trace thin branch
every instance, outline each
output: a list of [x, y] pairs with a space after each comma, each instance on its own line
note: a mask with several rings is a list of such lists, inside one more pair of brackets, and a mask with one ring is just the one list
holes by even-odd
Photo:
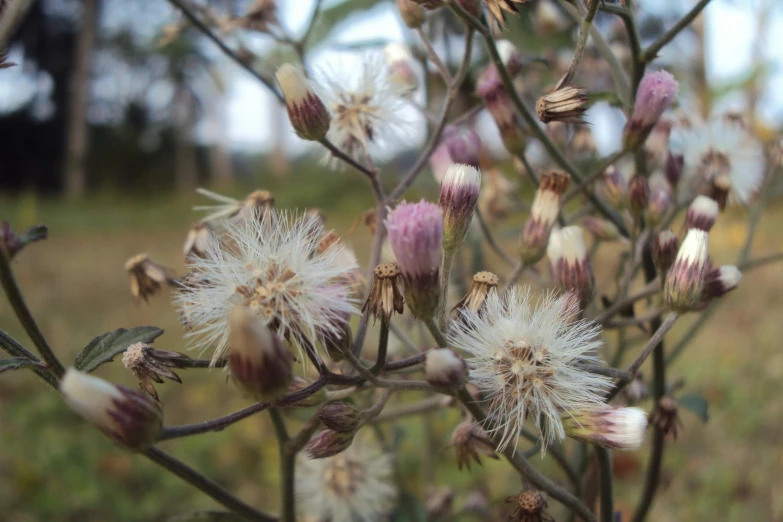
[[679, 34], [684, 29], [693, 22], [693, 21], [709, 3], [711, 0], [700, 0], [690, 11], [656, 41], [645, 49], [643, 53], [642, 58], [645, 62], [649, 62], [653, 60], [657, 57], [659, 51]]
[[613, 304], [602, 311], [591, 320], [598, 324], [606, 324], [612, 317], [637, 301], [650, 297], [656, 294], [660, 291], [660, 284], [657, 279], [647, 285], [636, 294], [620, 299], [616, 300]]
[[375, 365], [370, 370], [371, 373], [376, 374], [381, 372], [385, 368], [388, 347], [389, 327], [388, 323], [382, 319], [381, 323], [378, 346], [377, 356]]
[[453, 398], [444, 396], [433, 396], [417, 402], [405, 404], [395, 408], [390, 407], [372, 419], [371, 423], [379, 423], [388, 422], [414, 415], [424, 414], [444, 409], [452, 405]]
[[655, 348], [660, 343], [667, 332], [671, 329], [678, 318], [679, 314], [675, 312], [669, 312], [669, 313], [662, 323], [649, 340], [635, 361], [629, 366], [628, 371], [632, 379], [637, 375], [638, 371], [643, 364]]
[[592, 24], [593, 19], [594, 19], [601, 2], [591, 2], [587, 12], [580, 25], [580, 30], [573, 56], [572, 61], [566, 73], [558, 83], [556, 89], [562, 88], [570, 85], [578, 69], [582, 59]]
[[416, 32], [425, 46], [427, 57], [434, 65], [443, 79], [446, 85], [450, 85], [452, 81], [451, 74], [446, 66], [440, 58], [432, 45], [432, 44], [425, 32], [419, 27]]
[[611, 453], [606, 449], [600, 446], [596, 445], [594, 446], [600, 471], [600, 476], [601, 522], [614, 522], [614, 511], [612, 469], [612, 464]]
[[296, 516], [296, 510], [294, 484], [295, 462], [295, 454], [289, 453], [287, 449], [289, 438], [285, 423], [281, 413], [276, 407], [270, 410], [270, 415], [279, 447], [280, 469], [280, 492], [282, 513], [280, 518], [281, 522], [295, 522]]
[[382, 192], [377, 176], [377, 172], [375, 169], [371, 169], [359, 163], [338, 148], [326, 138], [324, 138], [318, 141], [326, 148], [327, 148], [334, 157], [339, 159], [367, 176], [373, 184], [373, 188], [376, 196]]

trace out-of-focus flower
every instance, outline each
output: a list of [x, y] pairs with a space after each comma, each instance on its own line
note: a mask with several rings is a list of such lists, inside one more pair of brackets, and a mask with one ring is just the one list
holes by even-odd
[[584, 239], [584, 232], [580, 226], [569, 226], [558, 230], [553, 230], [550, 236], [547, 252], [554, 279], [562, 290], [573, 293], [578, 301], [580, 309], [584, 310], [589, 304], [592, 299], [595, 281], [592, 266], [587, 251]]
[[555, 121], [574, 124], [584, 123], [582, 117], [586, 109], [586, 104], [588, 100], [587, 94], [587, 90], [579, 87], [568, 86], [556, 90], [539, 98], [536, 104], [536, 112], [540, 121], [547, 123]]
[[441, 142], [430, 157], [430, 165], [437, 180], [441, 184], [449, 167], [453, 164], [458, 163], [468, 165], [479, 169], [481, 140], [476, 132], [470, 129], [463, 127], [447, 126], [444, 130], [441, 138]]
[[389, 72], [389, 81], [402, 93], [409, 93], [415, 90], [418, 86], [418, 80], [415, 72], [413, 68], [413, 58], [408, 48], [405, 44], [398, 42], [392, 42], [384, 47], [384, 55]]
[[407, 27], [414, 29], [421, 27], [426, 19], [426, 12], [423, 6], [420, 5], [413, 0], [396, 0], [396, 4], [399, 12]]
[[354, 262], [345, 262], [338, 255], [344, 246], [337, 242], [321, 253], [317, 250], [324, 231], [318, 221], [270, 210], [260, 218], [227, 222], [225, 243], [209, 242], [207, 246], [207, 258], [194, 259], [189, 269], [202, 275], [207, 283], [183, 282], [183, 289], [176, 297], [177, 305], [191, 327], [188, 336], [194, 346], [214, 347], [213, 362], [225, 356], [229, 348], [229, 314], [236, 305], [245, 305], [282, 338], [300, 345], [315, 338], [317, 332], [334, 330], [345, 315], [356, 312], [355, 301], [348, 293], [338, 294], [327, 291], [330, 286], [344, 284], [356, 268]]
[[701, 299], [702, 302], [700, 308], [704, 308], [714, 299], [721, 297], [727, 293], [737, 288], [739, 283], [742, 278], [742, 274], [736, 266], [730, 265], [726, 265], [718, 268], [714, 268], [706, 272]]
[[513, 210], [516, 204], [517, 184], [505, 177], [502, 173], [494, 169], [483, 172], [483, 188], [479, 196], [479, 207], [483, 215], [487, 218], [493, 220], [499, 220], [508, 216]]
[[638, 218], [648, 206], [650, 195], [650, 188], [648, 179], [644, 176], [640, 174], [636, 174], [629, 180], [627, 192], [627, 206], [633, 216]]
[[514, 285], [505, 295], [489, 295], [482, 315], [465, 309], [462, 316], [465, 320], [454, 322], [449, 332], [449, 345], [472, 355], [468, 362], [471, 367], [471, 379], [488, 398], [488, 417], [486, 429], [499, 434], [501, 450], [510, 444], [514, 444], [525, 421], [529, 419], [539, 430], [543, 446], [566, 437], [561, 417], [572, 412], [592, 411], [604, 405], [603, 394], [612, 384], [609, 378], [591, 373], [581, 368], [581, 364], [599, 363], [594, 351], [600, 347], [599, 330], [592, 322], [570, 320], [578, 312], [573, 301], [566, 296], [555, 297], [551, 294], [539, 299], [535, 305], [531, 304], [529, 291]]
[[719, 212], [719, 205], [714, 199], [701, 195], [695, 198], [689, 207], [686, 214], [685, 225], [686, 229], [695, 228], [707, 232], [711, 230], [717, 219]]
[[502, 29], [505, 25], [505, 13], [517, 14], [518, 12], [519, 5], [528, 1], [526, 0], [485, 0], [488, 9], [493, 18]]
[[158, 264], [151, 260], [147, 254], [140, 254], [133, 257], [126, 262], [125, 268], [129, 275], [130, 281], [131, 294], [137, 303], [142, 300], [146, 301], [161, 289], [161, 286], [165, 284], [172, 284], [175, 280], [173, 271]]
[[679, 249], [674, 263], [669, 270], [665, 279], [664, 296], [666, 305], [671, 309], [677, 312], [688, 312], [698, 305], [701, 297], [708, 258], [708, 247], [709, 237], [707, 232], [692, 227], [687, 233]]
[[191, 257], [204, 257], [206, 254], [206, 246], [209, 241], [213, 240], [215, 233], [211, 226], [207, 223], [196, 223], [189, 231], [183, 247], [183, 251], [186, 261]]
[[679, 241], [676, 235], [670, 230], [665, 230], [660, 232], [655, 236], [652, 249], [653, 261], [662, 278], [673, 264], [677, 255], [679, 245]]
[[458, 317], [463, 309], [467, 309], [480, 314], [483, 309], [487, 298], [491, 295], [497, 293], [497, 288], [499, 284], [499, 280], [498, 276], [491, 272], [484, 271], [476, 273], [473, 277], [471, 285], [467, 293], [455, 306], [452, 310], [457, 311]]
[[496, 48], [501, 59], [509, 74], [513, 77], [521, 70], [522, 64], [522, 58], [521, 54], [514, 44], [506, 39], [501, 39], [496, 41]]
[[656, 226], [661, 222], [671, 206], [672, 200], [672, 187], [663, 174], [657, 173], [651, 176], [649, 182], [650, 195], [645, 215], [647, 226]]
[[434, 386], [455, 388], [459, 387], [467, 381], [468, 373], [468, 369], [464, 360], [454, 351], [448, 348], [442, 348], [438, 349], [430, 349], [426, 354], [424, 366], [426, 381]]
[[661, 398], [650, 416], [650, 425], [655, 426], [662, 431], [665, 436], [675, 439], [677, 438], [678, 427], [682, 425], [678, 415], [678, 401], [674, 398], [668, 395]]
[[642, 79], [637, 90], [636, 97], [632, 114], [623, 131], [624, 146], [628, 149], [632, 149], [644, 142], [665, 111], [671, 107], [676, 98], [678, 90], [678, 83], [671, 74], [666, 71], [648, 72]]
[[293, 65], [286, 63], [279, 67], [275, 75], [277, 82], [284, 97], [289, 120], [297, 135], [302, 139], [315, 141], [323, 139], [326, 135], [330, 127], [330, 115], [321, 99], [312, 88], [309, 81], [302, 71]]
[[244, 28], [262, 32], [269, 32], [270, 27], [274, 27], [279, 25], [277, 14], [277, 4], [276, 0], [254, 0], [243, 17], [239, 21], [239, 25]]
[[481, 172], [473, 166], [461, 164], [454, 164], [449, 167], [441, 184], [440, 205], [443, 215], [443, 249], [447, 252], [454, 253], [462, 244], [469, 228], [478, 199], [481, 185]]
[[524, 225], [520, 240], [520, 254], [522, 261], [525, 265], [530, 265], [541, 259], [546, 251], [550, 233], [560, 211], [561, 199], [569, 184], [570, 178], [564, 171], [552, 170], [541, 175], [541, 180], [534, 199], [529, 218]]
[[327, 520], [349, 522], [367, 522], [381, 520], [391, 511], [396, 500], [397, 494], [393, 479], [392, 459], [390, 455], [382, 453], [375, 443], [366, 436], [362, 435], [345, 451], [331, 458], [317, 459], [308, 459], [302, 455], [297, 462], [296, 483], [297, 505], [301, 514], [307, 516], [314, 516], [318, 520]]
[[134, 343], [124, 353], [122, 359], [123, 364], [138, 380], [140, 389], [144, 391], [157, 400], [160, 400], [152, 382], [163, 383], [165, 378], [178, 383], [182, 382], [180, 378], [173, 370], [185, 368], [185, 363], [191, 359], [182, 353], [154, 349], [150, 345], [143, 343]]
[[620, 240], [622, 237], [618, 228], [611, 221], [593, 216], [587, 216], [581, 221], [584, 227], [595, 239], [600, 241], [611, 242]]
[[473, 460], [477, 464], [482, 465], [480, 458], [482, 456], [488, 457], [494, 459], [499, 459], [495, 452], [495, 447], [488, 435], [473, 419], [468, 418], [459, 423], [452, 432], [450, 447], [454, 448], [456, 455], [456, 459], [459, 471], [466, 467], [469, 472]]
[[605, 198], [616, 208], [621, 208], [625, 202], [625, 197], [627, 190], [627, 182], [621, 171], [614, 166], [610, 166], [604, 171], [602, 179], [602, 190]]
[[521, 153], [526, 148], [527, 136], [512, 104], [511, 100], [495, 66], [492, 64], [486, 68], [477, 81], [476, 91], [478, 95], [484, 99], [485, 105], [495, 121], [506, 149], [513, 154]]
[[564, 416], [563, 423], [567, 435], [572, 438], [616, 450], [635, 450], [641, 446], [647, 426], [647, 414], [640, 408], [607, 406], [603, 408], [583, 413], [577, 412]]

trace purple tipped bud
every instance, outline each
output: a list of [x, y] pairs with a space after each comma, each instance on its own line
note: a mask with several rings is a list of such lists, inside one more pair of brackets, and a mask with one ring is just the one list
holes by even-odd
[[604, 195], [608, 202], [617, 208], [621, 208], [625, 202], [625, 196], [627, 189], [627, 183], [625, 178], [621, 172], [614, 166], [610, 166], [603, 172], [602, 185]]
[[719, 212], [719, 205], [714, 199], [701, 195], [695, 198], [689, 207], [686, 215], [685, 224], [686, 229], [693, 228], [709, 232], [715, 223]]
[[414, 90], [418, 87], [418, 81], [412, 65], [413, 61], [411, 54], [406, 45], [397, 42], [393, 42], [384, 47], [384, 54], [389, 73], [389, 81], [403, 93], [408, 93]]
[[652, 254], [654, 263], [659, 273], [663, 276], [673, 264], [677, 254], [679, 246], [679, 241], [676, 235], [670, 230], [665, 230], [656, 235], [653, 243]]
[[592, 300], [594, 287], [594, 276], [584, 240], [584, 234], [582, 228], [578, 226], [569, 226], [561, 229], [552, 231], [547, 249], [547, 254], [554, 279], [562, 290], [573, 292], [579, 303], [580, 310], [584, 310]]
[[527, 265], [533, 264], [544, 256], [549, 239], [550, 233], [560, 211], [562, 196], [569, 184], [570, 178], [564, 171], [553, 170], [542, 174], [540, 184], [535, 196], [530, 215], [523, 229], [520, 244], [520, 254], [522, 262]]
[[483, 98], [486, 107], [496, 122], [506, 149], [513, 154], [524, 151], [526, 144], [526, 135], [517, 116], [510, 98], [500, 77], [494, 65], [490, 65], [481, 75], [478, 80], [476, 90], [477, 94]]
[[431, 349], [426, 353], [425, 364], [425, 377], [427, 381], [434, 386], [456, 388], [461, 386], [467, 381], [468, 373], [467, 363], [453, 350], [448, 348], [442, 348], [440, 349]]
[[480, 165], [480, 158], [481, 140], [478, 134], [470, 128], [462, 127], [448, 126], [444, 131], [442, 142], [445, 144], [454, 163], [466, 164], [478, 169]]
[[666, 71], [658, 71], [645, 74], [639, 85], [632, 115], [624, 130], [624, 146], [628, 149], [633, 149], [645, 141], [650, 132], [666, 110], [670, 108], [674, 102], [678, 91], [678, 83], [671, 74]]
[[292, 359], [277, 334], [266, 326], [263, 320], [248, 307], [239, 305], [233, 308], [229, 315], [229, 338], [231, 349], [229, 356], [229, 366], [231, 378], [257, 400], [270, 400], [278, 398], [287, 391], [292, 381]]
[[616, 450], [634, 450], [639, 448], [643, 442], [647, 424], [647, 413], [638, 408], [605, 406], [594, 410], [582, 412], [574, 412], [563, 417], [563, 427], [568, 437]]
[[622, 237], [618, 229], [611, 221], [601, 218], [590, 216], [588, 216], [582, 219], [582, 224], [595, 239], [600, 241], [611, 242], [619, 240]]
[[284, 64], [276, 71], [276, 79], [285, 99], [288, 116], [293, 128], [298, 136], [303, 139], [316, 141], [325, 137], [330, 125], [330, 115], [320, 98], [312, 89], [308, 80], [301, 70], [290, 64]]
[[720, 297], [737, 288], [738, 284], [742, 278], [742, 274], [736, 266], [726, 265], [719, 268], [711, 269], [706, 273], [702, 298], [708, 301]]
[[644, 176], [640, 174], [635, 174], [628, 183], [627, 200], [627, 205], [632, 215], [639, 217], [648, 205], [650, 197], [650, 189], [648, 179]]
[[522, 63], [522, 55], [513, 43], [505, 39], [501, 39], [496, 42], [496, 47], [499, 55], [508, 72], [512, 77], [521, 71]]
[[421, 27], [426, 19], [426, 12], [424, 8], [412, 0], [396, 0], [397, 7], [404, 22], [409, 28], [414, 29]]
[[665, 304], [672, 310], [680, 313], [689, 311], [695, 308], [699, 303], [704, 285], [705, 271], [708, 258], [708, 248], [709, 238], [708, 233], [698, 229], [690, 229], [679, 249], [674, 263], [667, 274], [664, 289]]
[[416, 317], [426, 319], [432, 316], [438, 304], [440, 292], [439, 269], [443, 236], [443, 215], [441, 209], [436, 205], [421, 199], [419, 203], [402, 202], [389, 214], [386, 222], [390, 243], [406, 283], [407, 300], [410, 308]]
[[668, 181], [661, 175], [654, 175], [650, 181], [650, 196], [648, 206], [646, 212], [646, 218], [648, 226], [656, 226], [661, 222], [671, 206], [672, 200], [672, 188]]
[[144, 451], [157, 441], [162, 428], [162, 411], [156, 402], [147, 395], [103, 380], [78, 371], [74, 369], [68, 369], [60, 383], [60, 390], [69, 406], [103, 432], [117, 444], [131, 451]]
[[463, 242], [472, 219], [478, 198], [481, 182], [481, 175], [478, 169], [468, 165], [460, 164], [453, 164], [448, 169], [441, 185], [440, 205], [443, 215], [443, 249], [447, 252], [455, 252]]
[[319, 433], [305, 446], [305, 450], [312, 459], [317, 459], [331, 457], [344, 451], [350, 447], [353, 441], [355, 433], [342, 433], [329, 429], [325, 429]]
[[354, 433], [359, 426], [360, 416], [359, 411], [349, 403], [341, 401], [337, 401], [325, 405], [319, 412], [318, 417], [325, 426], [330, 429], [340, 433]]
[[667, 179], [672, 186], [676, 187], [681, 177], [684, 164], [684, 156], [680, 154], [676, 155], [669, 151], [666, 158], [665, 169], [665, 174]]

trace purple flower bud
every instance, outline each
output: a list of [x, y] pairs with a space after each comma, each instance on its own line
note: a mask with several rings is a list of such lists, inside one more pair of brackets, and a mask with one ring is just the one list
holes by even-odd
[[440, 349], [431, 349], [426, 353], [425, 364], [425, 377], [427, 381], [434, 386], [447, 387], [459, 387], [467, 381], [468, 373], [467, 364], [454, 350], [447, 348]]
[[704, 284], [705, 272], [708, 256], [708, 249], [709, 237], [707, 232], [695, 228], [688, 231], [678, 252], [674, 263], [667, 273], [664, 288], [664, 296], [666, 305], [674, 311], [682, 313], [692, 310], [699, 304]]
[[574, 293], [579, 302], [580, 309], [584, 310], [589, 304], [592, 299], [595, 281], [593, 271], [584, 240], [584, 234], [582, 228], [578, 226], [569, 226], [561, 229], [552, 231], [547, 249], [547, 254], [554, 279], [562, 290]]
[[621, 208], [625, 202], [625, 196], [627, 189], [627, 182], [622, 173], [614, 166], [610, 166], [603, 172], [602, 185], [603, 193], [608, 202], [617, 208]]
[[443, 247], [445, 251], [453, 253], [461, 246], [471, 222], [478, 199], [481, 182], [481, 175], [479, 170], [469, 165], [459, 164], [454, 164], [449, 167], [441, 185], [440, 206], [443, 213], [443, 226], [444, 232]]
[[308, 80], [301, 70], [290, 64], [284, 64], [276, 71], [276, 79], [285, 99], [289, 119], [297, 135], [302, 139], [317, 141], [324, 138], [330, 126], [331, 117], [320, 98], [312, 89]]
[[640, 174], [635, 174], [628, 183], [627, 200], [627, 205], [632, 215], [636, 217], [640, 216], [649, 203], [650, 193], [649, 181], [646, 177]]
[[672, 198], [672, 191], [671, 186], [667, 180], [661, 175], [653, 175], [650, 180], [650, 194], [646, 214], [647, 226], [655, 226], [660, 223], [671, 206]]
[[592, 216], [588, 216], [582, 219], [582, 224], [595, 239], [600, 241], [611, 242], [619, 240], [622, 237], [618, 228], [612, 222], [605, 219]]
[[689, 207], [686, 214], [685, 225], [686, 229], [694, 228], [709, 232], [715, 223], [719, 212], [719, 207], [718, 202], [704, 195], [699, 195], [693, 201]]
[[644, 142], [650, 132], [666, 110], [670, 108], [674, 102], [678, 92], [678, 83], [671, 74], [666, 71], [657, 71], [646, 74], [642, 79], [638, 88], [632, 115], [624, 130], [624, 144], [626, 148], [632, 149]]
[[331, 457], [344, 451], [350, 447], [353, 441], [355, 433], [342, 433], [329, 429], [325, 429], [319, 433], [305, 446], [305, 450], [312, 459], [317, 459]]
[[705, 276], [705, 282], [702, 297], [707, 303], [713, 299], [720, 297], [735, 289], [742, 278], [742, 274], [736, 266], [726, 265], [708, 271]]
[[519, 73], [522, 67], [522, 58], [521, 54], [514, 44], [504, 38], [496, 42], [496, 47], [499, 55], [508, 72], [512, 77]]
[[439, 269], [443, 236], [443, 215], [441, 209], [435, 204], [422, 200], [418, 203], [402, 202], [389, 214], [386, 223], [391, 246], [406, 282], [406, 289], [409, 305], [415, 316], [424, 319], [431, 317], [437, 306], [440, 292]]
[[665, 230], [657, 234], [654, 239], [652, 250], [653, 261], [662, 278], [673, 264], [677, 254], [679, 245], [679, 241], [676, 235], [670, 230]]
[[328, 404], [323, 407], [318, 414], [318, 418], [323, 422], [326, 427], [340, 433], [352, 433], [359, 427], [360, 413], [353, 405], [343, 401], [336, 401]]
[[471, 129], [463, 127], [448, 126], [444, 131], [442, 142], [446, 144], [453, 162], [469, 165], [477, 169], [479, 168], [480, 160], [481, 139], [477, 133]]
[[413, 59], [411, 54], [406, 45], [398, 42], [394, 42], [384, 46], [384, 54], [388, 69], [390, 83], [399, 89], [401, 93], [409, 93], [418, 87], [418, 80], [412, 66]]

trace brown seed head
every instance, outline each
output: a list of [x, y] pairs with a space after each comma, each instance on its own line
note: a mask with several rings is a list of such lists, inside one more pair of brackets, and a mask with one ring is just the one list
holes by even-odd
[[498, 276], [491, 272], [484, 271], [474, 274], [471, 285], [467, 293], [455, 306], [451, 311], [457, 311], [458, 317], [463, 309], [468, 309], [479, 314], [482, 309], [487, 298], [490, 294], [496, 293], [499, 282]]
[[140, 254], [133, 257], [126, 262], [125, 268], [129, 275], [130, 279], [131, 293], [134, 299], [137, 303], [142, 300], [146, 301], [152, 296], [160, 290], [163, 284], [173, 284], [175, 279], [172, 271], [152, 261], [147, 254]]
[[390, 322], [392, 314], [396, 312], [400, 314], [403, 312], [404, 293], [402, 273], [397, 263], [389, 262], [377, 266], [373, 272], [374, 276], [369, 296], [362, 310], [364, 314], [368, 312], [376, 318], [382, 317], [386, 324]]
[[586, 104], [588, 100], [587, 94], [587, 90], [579, 87], [568, 86], [554, 91], [539, 98], [536, 104], [536, 112], [540, 120], [544, 123], [548, 123], [554, 121], [577, 124], [584, 123], [582, 117], [586, 109]]
[[158, 401], [158, 395], [152, 383], [164, 383], [164, 378], [178, 383], [182, 382], [180, 378], [172, 369], [183, 369], [190, 358], [182, 353], [154, 349], [150, 345], [143, 343], [135, 343], [129, 347], [123, 355], [122, 361], [124, 366], [138, 379], [139, 388]]

